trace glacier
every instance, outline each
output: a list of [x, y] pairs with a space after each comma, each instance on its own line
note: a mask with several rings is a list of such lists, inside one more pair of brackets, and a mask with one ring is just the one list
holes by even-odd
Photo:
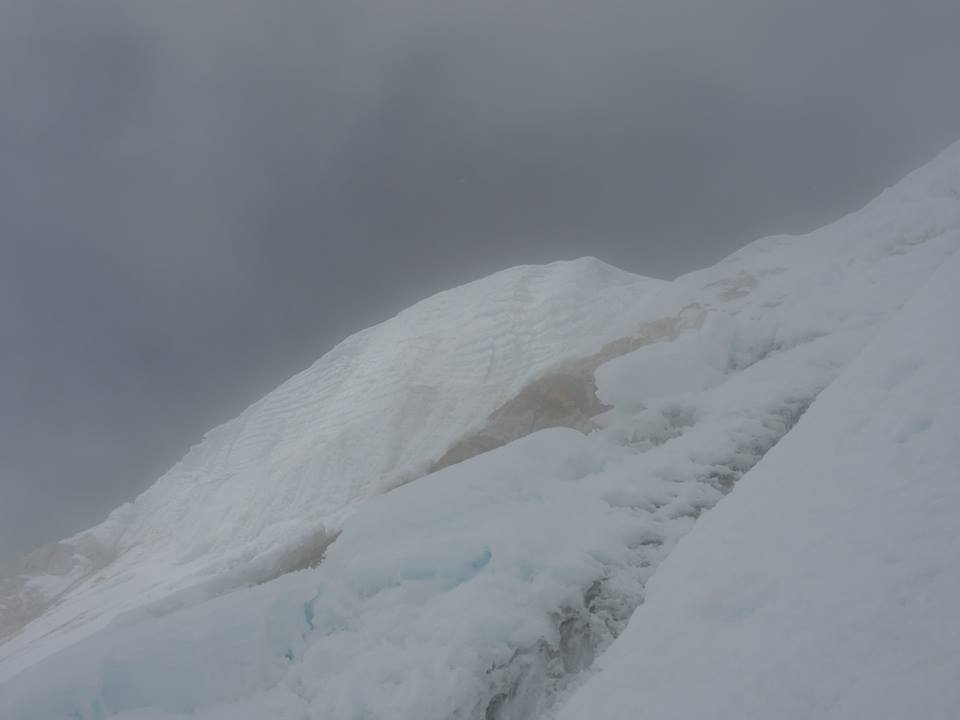
[[629, 274], [590, 258], [540, 267], [518, 267], [425, 300], [385, 322], [348, 338], [316, 363], [207, 436], [136, 501], [117, 509], [99, 526], [28, 556], [14, 575], [0, 582], [0, 637], [15, 635], [0, 647], [0, 679], [130, 612], [163, 613], [315, 563], [361, 501], [427, 473], [454, 443], [483, 427], [488, 416], [529, 382], [567, 357], [594, 352], [629, 328], [632, 309], [661, 282]]
[[960, 278], [960, 150], [958, 143], [857, 212], [806, 236], [776, 236], [753, 242], [716, 265], [666, 283], [621, 272], [594, 259], [509, 270], [422, 302], [387, 322], [353, 337], [230, 423], [212, 432], [150, 490], [97, 527], [32, 555], [0, 585], [0, 719], [169, 720], [176, 718], [471, 719], [619, 717], [949, 717], [960, 705], [955, 689], [960, 639], [953, 608], [960, 604], [956, 463], [960, 334], [955, 318]]

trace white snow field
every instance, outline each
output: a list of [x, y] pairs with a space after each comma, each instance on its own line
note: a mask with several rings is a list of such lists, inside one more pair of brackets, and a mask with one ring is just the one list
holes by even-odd
[[[958, 497], [960, 321], [960, 147], [959, 143], [851, 216], [810, 235], [760, 239], [714, 267], [660, 285], [590, 261], [508, 271], [430, 300], [354, 338], [208, 439], [134, 504], [40, 559], [12, 586], [57, 599], [0, 646], [0, 718], [7, 720], [95, 719], [500, 720], [531, 718], [956, 717], [960, 606]], [[596, 370], [597, 417], [587, 426], [544, 429], [430, 474], [437, 461], [563, 363]], [[282, 574], [283, 569], [303, 566], [342, 529], [316, 568]], [[73, 560], [93, 544], [106, 560]]]

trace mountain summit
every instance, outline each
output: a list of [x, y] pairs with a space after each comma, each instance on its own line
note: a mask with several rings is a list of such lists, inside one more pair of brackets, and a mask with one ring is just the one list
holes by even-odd
[[211, 432], [148, 491], [89, 531], [31, 554], [0, 587], [0, 716], [3, 720], [228, 718], [449, 719], [680, 717], [770, 717], [949, 716], [958, 703], [960, 574], [951, 549], [960, 535], [956, 476], [960, 351], [955, 321], [960, 283], [960, 148], [959, 143], [855, 213], [812, 234], [759, 239], [716, 265], [666, 283], [625, 273], [593, 259], [511, 269], [431, 298], [346, 341], [236, 418]]

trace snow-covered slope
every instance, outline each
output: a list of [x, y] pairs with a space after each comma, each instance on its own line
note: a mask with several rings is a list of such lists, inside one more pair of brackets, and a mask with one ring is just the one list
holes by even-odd
[[[103, 630], [89, 621], [41, 639], [39, 634], [89, 606], [90, 598], [132, 606], [131, 587], [186, 587], [183, 566], [226, 587], [241, 584], [228, 561], [265, 538], [289, 549], [296, 535], [270, 503], [269, 475], [241, 482], [245, 500], [219, 500], [261, 530], [248, 534], [242, 528], [197, 555], [160, 563], [145, 549], [186, 546], [164, 539], [167, 527], [158, 523], [111, 566], [134, 575], [87, 582], [3, 647], [7, 673], [24, 670], [0, 687], [0, 718], [7, 720], [120, 717], [129, 720], [296, 718], [425, 720], [534, 718], [555, 713], [645, 599], [646, 583], [700, 516], [733, 490], [723, 508], [735, 506], [741, 477], [774, 464], [776, 456], [750, 471], [781, 438], [813, 423], [824, 431], [798, 433], [791, 460], [842, 483], [865, 453], [824, 452], [824, 438], [860, 440], [845, 408], [867, 422], [887, 407], [869, 385], [849, 380], [888, 366], [891, 384], [908, 369], [885, 338], [902, 332], [919, 354], [938, 357], [930, 372], [945, 373], [956, 347], [923, 330], [901, 331], [950, 282], [960, 286], [960, 143], [853, 215], [810, 235], [761, 239], [715, 266], [659, 287], [587, 261], [609, 280], [570, 303], [566, 319], [544, 307], [542, 324], [557, 323], [555, 356], [525, 364], [530, 342], [520, 342], [513, 365], [488, 386], [477, 380], [459, 396], [472, 410], [464, 414], [401, 411], [411, 381], [402, 375], [376, 398], [383, 413], [363, 413], [350, 439], [385, 426], [401, 437], [381, 485], [358, 481], [362, 498], [426, 471], [462, 438], [479, 437], [521, 398], [566, 391], [568, 384], [542, 382], [562, 359], [569, 377], [588, 371], [597, 396], [589, 435], [567, 427], [542, 430], [369, 499], [340, 521], [343, 530], [318, 567], [207, 600], [193, 595], [123, 616]], [[829, 595], [832, 572], [816, 555], [838, 544], [836, 563], [848, 562], [853, 546], [871, 550], [825, 511], [825, 537], [817, 537], [817, 509], [831, 502], [794, 467], [791, 488], [782, 496], [811, 527], [793, 527], [792, 553], [812, 549], [802, 581]], [[693, 592], [698, 557], [685, 549], [665, 565], [659, 616], [652, 600], [635, 615], [634, 628], [649, 616], [665, 644], [672, 630], [657, 624], [705, 608], [670, 593]], [[569, 718], [593, 713], [608, 675], [625, 702], [602, 709], [632, 708], [626, 689], [638, 647], [633, 627], [567, 709]], [[937, 545], [955, 529], [948, 518], [930, 535], [921, 510], [941, 496], [922, 481], [902, 536]], [[779, 526], [774, 496], [751, 505], [757, 482], [747, 481], [745, 504], [773, 516], [737, 515], [745, 536], [764, 544]], [[938, 646], [921, 646], [902, 634], [879, 648], [918, 663], [938, 663]], [[204, 484], [176, 479], [177, 469], [143, 508], [154, 523], [180, 487]], [[902, 418], [904, 431], [957, 416], [949, 393], [933, 415]], [[839, 401], [823, 396], [827, 417], [799, 420], [809, 405], [840, 376]], [[937, 612], [960, 601], [952, 584], [930, 586], [929, 607]], [[290, 447], [309, 415], [300, 416], [262, 448]], [[783, 661], [785, 692], [808, 689], [798, 665]], [[895, 491], [862, 500], [876, 519], [901, 497]], [[755, 547], [739, 577], [766, 567], [778, 545], [772, 542], [770, 555]], [[942, 459], [957, 451], [947, 432], [924, 435]], [[835, 496], [848, 506], [870, 488], [866, 475]], [[669, 658], [677, 672], [699, 637], [691, 631]], [[707, 524], [686, 546], [727, 542]], [[726, 590], [724, 567], [711, 566], [704, 579]], [[328, 493], [305, 480], [292, 485], [310, 498]], [[497, 396], [474, 412], [476, 387]], [[440, 443], [428, 436], [446, 422], [456, 426]], [[341, 462], [336, 442], [315, 463]], [[452, 374], [465, 363], [454, 360], [433, 372]], [[814, 624], [813, 603], [793, 609]], [[946, 310], [942, 335], [957, 337]], [[487, 343], [481, 323], [469, 345]], [[737, 623], [735, 602], [722, 633]], [[252, 463], [270, 453], [238, 453]], [[763, 659], [745, 652], [743, 668]], [[910, 304], [939, 268], [938, 279]], [[683, 580], [672, 592], [669, 571]], [[451, 344], [465, 330], [451, 326]], [[292, 395], [310, 394], [308, 382]]]
[[599, 663], [603, 669], [577, 693], [560, 717], [564, 720], [755, 718], [848, 718], [951, 720], [960, 716], [960, 394], [960, 254], [956, 254], [884, 329], [882, 333], [818, 399], [793, 431], [745, 478], [734, 493], [704, 518], [662, 566], [648, 588], [648, 597], [622, 636]]
[[388, 321], [350, 337], [316, 363], [207, 436], [135, 502], [118, 509], [100, 526], [30, 556], [19, 573], [0, 584], [0, 638], [27, 626], [0, 648], [0, 679], [102, 626], [120, 613], [152, 603], [152, 612], [162, 612], [314, 562], [360, 501], [424, 474], [460, 438], [483, 427], [488, 416], [532, 379], [563, 360], [595, 352], [607, 341], [630, 331], [633, 311], [662, 282], [631, 275], [591, 258], [539, 267], [517, 267], [429, 298]]

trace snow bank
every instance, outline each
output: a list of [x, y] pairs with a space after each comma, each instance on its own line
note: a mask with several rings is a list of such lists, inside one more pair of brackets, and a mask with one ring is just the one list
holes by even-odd
[[636, 612], [627, 630], [598, 664], [603, 669], [575, 695], [560, 717], [565, 720], [736, 718], [901, 718], [952, 719], [960, 713], [960, 482], [957, 449], [960, 445], [960, 255], [956, 255], [895, 318], [839, 379], [823, 392], [796, 428], [683, 540], [649, 585], [646, 604]]

